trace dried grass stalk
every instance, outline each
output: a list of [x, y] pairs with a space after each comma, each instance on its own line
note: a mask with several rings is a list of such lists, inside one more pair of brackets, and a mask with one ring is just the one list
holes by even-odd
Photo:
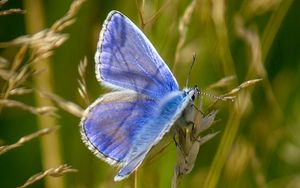
[[8, 81], [10, 76], [10, 72], [4, 69], [0, 69], [0, 78], [6, 81]]
[[180, 52], [179, 52], [182, 48], [185, 42], [186, 38], [186, 34], [188, 29], [188, 25], [190, 21], [191, 17], [192, 14], [196, 5], [196, 0], [192, 0], [192, 1], [188, 7], [186, 9], [183, 16], [180, 19], [178, 28], [179, 32], [179, 39], [176, 47], [174, 64], [173, 67], [173, 73], [177, 73], [176, 72], [177, 65], [179, 61]]
[[33, 89], [31, 89], [24, 87], [19, 87], [21, 88], [16, 88], [9, 91], [9, 94], [12, 95], [22, 95], [32, 93]]
[[58, 48], [60, 46], [68, 39], [68, 34], [56, 33], [48, 29], [46, 29], [32, 35], [27, 35], [19, 37], [9, 42], [4, 42], [0, 43], [0, 48], [5, 48], [10, 46], [27, 45], [32, 49], [31, 59], [30, 59], [28, 63], [31, 63], [36, 62], [51, 55], [54, 49]]
[[80, 9], [82, 5], [86, 0], [74, 0], [70, 7], [69, 11], [65, 14], [66, 15], [54, 23], [50, 29], [51, 31], [56, 32], [60, 32], [64, 29], [69, 26], [73, 23], [74, 23], [76, 14], [77, 14]]
[[51, 28], [43, 30], [39, 32], [32, 35], [27, 35], [19, 37], [9, 42], [4, 42], [0, 43], [0, 48], [5, 48], [9, 46], [22, 45], [28, 45], [32, 50], [32, 56], [30, 62], [35, 62], [44, 58], [48, 57], [52, 54], [53, 50], [61, 46], [68, 38], [67, 34], [58, 33], [75, 22], [75, 16], [78, 12], [82, 4], [86, 0], [75, 0], [71, 5], [69, 10], [66, 15], [54, 23]]
[[74, 172], [78, 172], [78, 170], [76, 169], [74, 169], [70, 166], [66, 164], [64, 164], [55, 168], [51, 168], [45, 171], [46, 172], [41, 172], [34, 175], [27, 180], [23, 185], [18, 187], [18, 188], [22, 188], [27, 187], [38, 181], [47, 176], [58, 177], [64, 175], [65, 173]]
[[24, 14], [27, 12], [25, 10], [19, 9], [8, 9], [10, 10], [6, 10], [0, 11], [0, 16], [8, 15], [13, 14]]
[[172, 188], [176, 188], [179, 182], [183, 176], [189, 174], [192, 170], [194, 166], [201, 145], [215, 136], [219, 132], [208, 134], [200, 138], [200, 133], [204, 131], [210, 127], [214, 122], [215, 117], [218, 111], [213, 111], [204, 117], [201, 112], [197, 111], [194, 118], [194, 125], [182, 127], [178, 128], [176, 143], [177, 159], [172, 180]]
[[11, 71], [15, 72], [21, 65], [25, 58], [26, 53], [28, 50], [28, 45], [23, 45], [18, 52], [15, 57], [13, 63], [12, 61]]
[[173, 1], [169, 0], [165, 1], [163, 5], [149, 18], [146, 20], [145, 21], [144, 14], [145, 4], [145, 0], [142, 1], [142, 5], [140, 7], [138, 4], [137, 0], [135, 2], [138, 9], [141, 25], [141, 27], [140, 25], [142, 31], [143, 31], [146, 25], [149, 24], [154, 21], [163, 10], [165, 10], [165, 8]]
[[[3, 92], [1, 96], [2, 100], [8, 99], [10, 95], [14, 94], [14, 90], [25, 82], [29, 76], [30, 76], [31, 72], [28, 68], [29, 67], [25, 65], [21, 67], [21, 65], [24, 60], [25, 55], [27, 51], [27, 46], [25, 45], [19, 50], [12, 63], [11, 67], [6, 66], [1, 69], [0, 70], [0, 76], [4, 81], [5, 79], [6, 83], [3, 88]], [[2, 107], [2, 105], [0, 105], [0, 110]]]
[[207, 87], [207, 89], [213, 89], [227, 87], [229, 83], [235, 79], [236, 79], [236, 76], [232, 75], [233, 76], [228, 76], [223, 78], [212, 84]]
[[0, 105], [1, 107], [5, 107], [18, 108], [36, 115], [46, 115], [50, 116], [57, 117], [56, 110], [58, 109], [52, 106], [35, 107], [27, 105], [21, 102], [13, 100], [5, 99], [0, 99]]
[[3, 57], [0, 56], [0, 67], [1, 69], [6, 68], [7, 68], [8, 64], [8, 60]]
[[265, 1], [257, 0], [253, 0], [249, 1], [245, 1], [242, 6], [241, 11], [246, 18], [249, 19], [259, 15], [264, 14], [270, 11], [272, 11], [278, 7], [281, 1], [279, 0], [263, 0]]
[[43, 92], [40, 92], [42, 96], [48, 98], [54, 102], [61, 108], [67, 112], [71, 113], [72, 114], [77, 117], [81, 118], [84, 110], [81, 107], [74, 103], [66, 100], [54, 94], [47, 93]]
[[[2, 107], [1, 103], [9, 107], [20, 107], [35, 114], [39, 114], [47, 111], [44, 107], [43, 109], [30, 107], [21, 103], [14, 101], [7, 100], [10, 95], [21, 94], [25, 94], [31, 92], [30, 90], [25, 90], [24, 87], [21, 87], [28, 78], [40, 70], [33, 70], [30, 66], [32, 63], [37, 62], [43, 59], [52, 55], [54, 49], [58, 48], [60, 46], [68, 39], [68, 35], [59, 33], [68, 26], [75, 21], [75, 16], [78, 12], [82, 4], [86, 0], [75, 0], [71, 5], [69, 10], [66, 15], [54, 23], [50, 29], [46, 29], [32, 35], [28, 35], [19, 37], [9, 42], [4, 42], [0, 43], [0, 47], [5, 48], [11, 46], [19, 45], [23, 45], [20, 49], [15, 58], [10, 68], [7, 68], [7, 66], [1, 66], [0, 73], [0, 77], [7, 82], [4, 86], [3, 92], [1, 95], [2, 100], [4, 100], [0, 102], [0, 111]], [[29, 47], [32, 51], [31, 56], [29, 60], [27, 60], [27, 64], [23, 65], [21, 64], [25, 62], [25, 56], [28, 51]], [[1, 1], [2, 5], [7, 1]]]
[[7, 87], [5, 91], [4, 98], [2, 99], [7, 99], [9, 96], [9, 92], [19, 86], [23, 84], [27, 79], [30, 75], [30, 69], [29, 71], [28, 66], [23, 66], [19, 72], [14, 72], [10, 73], [8, 81], [8, 83]]
[[214, 97], [216, 96], [212, 96], [209, 94], [204, 94], [210, 96], [213, 98], [217, 98], [216, 99], [208, 108], [208, 109], [212, 109], [219, 100], [225, 101], [229, 101], [234, 102], [236, 98], [236, 96], [241, 90], [254, 85], [259, 82], [263, 80], [261, 79], [252, 79], [254, 80], [249, 80], [244, 82], [235, 88], [225, 94], [224, 94], [220, 96]]
[[263, 80], [261, 79], [252, 79], [254, 80], [249, 80], [244, 82], [238, 86], [227, 93], [221, 96], [224, 96], [222, 97], [230, 96], [234, 95], [241, 91], [241, 90], [254, 85], [259, 82]]
[[49, 134], [54, 131], [57, 130], [57, 127], [54, 127], [50, 128], [46, 128], [25, 136], [21, 138], [15, 143], [10, 145], [0, 146], [0, 155], [1, 155], [11, 150], [21, 146], [27, 142], [28, 142], [38, 137]]
[[79, 86], [78, 90], [80, 95], [84, 101], [86, 105], [89, 105], [90, 103], [89, 97], [87, 93], [87, 87], [85, 79], [86, 79], [86, 70], [88, 62], [86, 56], [83, 61], [80, 61], [80, 63], [78, 67], [79, 77], [78, 82]]
[[8, 2], [8, 0], [0, 0], [0, 7], [4, 5], [4, 4]]

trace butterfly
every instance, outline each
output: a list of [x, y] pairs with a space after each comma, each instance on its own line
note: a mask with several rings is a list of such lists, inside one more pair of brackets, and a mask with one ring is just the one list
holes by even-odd
[[98, 157], [111, 165], [120, 167], [119, 171], [114, 180], [119, 181], [127, 177], [139, 167], [152, 147], [157, 144], [176, 122], [189, 122], [191, 118], [189, 118], [190, 114], [194, 107], [194, 100], [199, 94], [198, 88], [187, 88], [180, 90], [177, 81], [166, 64], [159, 55], [151, 43], [137, 26], [125, 16], [121, 13], [117, 11], [111, 11], [104, 22], [100, 35], [95, 55], [96, 69], [96, 74], [97, 80], [103, 85], [115, 91], [106, 94], [100, 97], [85, 110], [80, 123], [82, 140], [93, 153]]

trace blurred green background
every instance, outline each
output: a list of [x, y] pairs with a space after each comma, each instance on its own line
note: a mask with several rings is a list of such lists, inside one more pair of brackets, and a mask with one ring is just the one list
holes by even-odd
[[[148, 21], [143, 30], [170, 68], [174, 66], [176, 53], [178, 58], [174, 73], [181, 87], [184, 87], [186, 77], [193, 53], [197, 54], [196, 63], [192, 71], [190, 86], [197, 84], [205, 91], [219, 95], [227, 92], [246, 80], [262, 78], [263, 81], [240, 92], [236, 103], [222, 102], [214, 107], [220, 111], [217, 116], [218, 122], [212, 127], [211, 132], [222, 131], [217, 136], [201, 147], [194, 170], [184, 178], [178, 187], [300, 187], [300, 22], [300, 1], [284, 0], [231, 0], [227, 1], [217, 0], [197, 0], [186, 28], [186, 38], [182, 47], [176, 52], [176, 46], [180, 37], [178, 29], [179, 21], [192, 1], [185, 0], [124, 1], [119, 0], [105, 1], [97, 1], [87, 0], [80, 9], [75, 23], [62, 32], [69, 35], [69, 39], [62, 45], [54, 50], [54, 54], [42, 65], [48, 65], [46, 71], [49, 77], [37, 84], [39, 78], [30, 77], [24, 85], [48, 91], [86, 108], [85, 104], [78, 92], [78, 63], [86, 56], [88, 60], [87, 73], [86, 77], [88, 94], [92, 102], [107, 90], [96, 81], [93, 59], [102, 23], [111, 10], [118, 10], [127, 16], [140, 27], [139, 11], [143, 10], [143, 18]], [[63, 110], [58, 111], [59, 118], [49, 120], [16, 108], [2, 108], [0, 116], [0, 145], [15, 143], [19, 138], [43, 127], [60, 126], [56, 132], [33, 140], [0, 156], [0, 187], [6, 188], [20, 186], [32, 175], [49, 168], [46, 163], [53, 167], [66, 163], [79, 170], [77, 173], [69, 173], [57, 178], [51, 177], [37, 182], [30, 187], [133, 187], [134, 178], [131, 177], [121, 182], [113, 182], [113, 178], [117, 171], [93, 155], [81, 141], [78, 124], [80, 119]], [[28, 0], [10, 0], [1, 7], [0, 11], [16, 8], [26, 9], [26, 14], [0, 15], [0, 42], [6, 42], [23, 35], [48, 28], [67, 12], [72, 1], [68, 0], [63, 1], [57, 0], [46, 1]], [[170, 187], [175, 163], [175, 147], [172, 142], [155, 160], [141, 166], [138, 177], [138, 187]], [[26, 95], [10, 97], [32, 106], [38, 106], [40, 97], [32, 93]], [[12, 62], [20, 46], [0, 48], [0, 56]], [[222, 88], [205, 89], [210, 85], [225, 77], [236, 75], [236, 79]], [[5, 81], [1, 80], [1, 87], [5, 86]], [[210, 99], [204, 99], [209, 103]]]

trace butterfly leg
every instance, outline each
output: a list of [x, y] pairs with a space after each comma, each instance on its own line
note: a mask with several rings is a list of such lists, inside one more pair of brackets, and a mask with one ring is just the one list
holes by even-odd
[[197, 120], [197, 116], [200, 115], [202, 117], [204, 116], [203, 112], [193, 103], [191, 104], [189, 109], [185, 109], [188, 111], [185, 116], [185, 128], [190, 130], [191, 131], [186, 131], [186, 134], [189, 134], [190, 139], [193, 141], [197, 141], [196, 134], [196, 128], [195, 128]]
[[[201, 138], [197, 135], [202, 131], [205, 130], [210, 127], [210, 123], [209, 125], [202, 128], [202, 130], [201, 129], [199, 130], [196, 129], [196, 126], [201, 126], [202, 121], [198, 121], [199, 125], [194, 122], [195, 120], [197, 123], [197, 117], [196, 119], [197, 114], [196, 115], [195, 113], [194, 118], [194, 121], [189, 121], [188, 124], [191, 125], [192, 129], [191, 127], [191, 137], [192, 141], [196, 141], [200, 143], [202, 142], [202, 138]], [[201, 113], [199, 114], [197, 115], [200, 115], [201, 116], [201, 120], [204, 116], [204, 113], [194, 104], [192, 104], [193, 108], [197, 111], [196, 113]]]
[[179, 140], [178, 142], [177, 140], [177, 136], [179, 136], [178, 130], [179, 131], [183, 131], [178, 129], [177, 131], [174, 131], [173, 138], [174, 142], [176, 146], [176, 148], [178, 148], [183, 155], [185, 153], [183, 148], [182, 147]]
[[173, 134], [173, 139], [176, 147], [180, 146], [179, 145], [179, 144], [176, 139], [177, 133], [175, 130]]
[[191, 105], [195, 108], [193, 109], [196, 109], [197, 112], [201, 113], [202, 116], [204, 116], [204, 113], [194, 104]]
[[196, 133], [195, 124], [192, 124], [191, 137], [192, 141], [202, 142], [201, 141], [201, 139], [199, 139]]

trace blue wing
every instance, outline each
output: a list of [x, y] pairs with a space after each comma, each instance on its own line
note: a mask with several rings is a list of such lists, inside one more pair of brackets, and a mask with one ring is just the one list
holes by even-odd
[[154, 99], [160, 99], [164, 96], [173, 91], [178, 91], [179, 89], [177, 82], [169, 69], [145, 35], [126, 17], [117, 11], [112, 11], [108, 16], [104, 24], [100, 35], [96, 53], [95, 55], [97, 79], [103, 84], [112, 88], [133, 90], [151, 97]]
[[133, 142], [140, 133], [141, 128], [148, 122], [149, 122], [157, 108], [157, 104], [152, 100], [142, 95], [132, 91], [121, 91], [119, 92], [113, 92], [105, 95], [93, 103], [85, 112], [81, 122], [81, 133], [83, 141], [87, 144], [88, 148], [94, 152], [97, 156], [110, 164], [121, 165], [123, 162], [129, 151], [132, 146]]
[[131, 174], [141, 164], [144, 159], [146, 155], [154, 145], [160, 141], [165, 134], [165, 133], [169, 131], [171, 127], [181, 114], [183, 110], [187, 105], [190, 97], [184, 92], [173, 92], [164, 99], [163, 99], [162, 103], [158, 106], [158, 110], [153, 114], [153, 118], [146, 124], [140, 128], [139, 133], [132, 143], [130, 150], [124, 160], [124, 164], [115, 178], [116, 181], [122, 180]]

